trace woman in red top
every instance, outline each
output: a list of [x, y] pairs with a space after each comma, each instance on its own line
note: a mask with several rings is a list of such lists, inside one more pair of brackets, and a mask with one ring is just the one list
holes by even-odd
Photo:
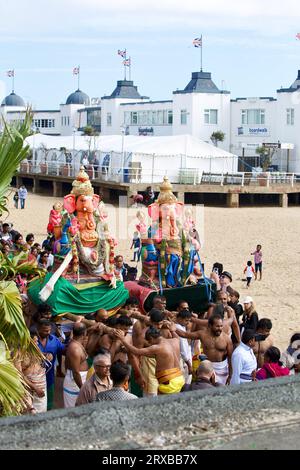
[[273, 346], [268, 348], [264, 355], [264, 364], [262, 368], [256, 373], [256, 380], [264, 380], [266, 379], [280, 377], [289, 375], [290, 372], [288, 368], [282, 366], [280, 359], [281, 354], [279, 349]]

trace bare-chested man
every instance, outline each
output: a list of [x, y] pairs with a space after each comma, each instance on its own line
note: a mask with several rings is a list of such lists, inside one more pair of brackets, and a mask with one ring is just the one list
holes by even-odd
[[[122, 360], [125, 364], [127, 362], [127, 358], [126, 351], [123, 350], [122, 344], [119, 339], [114, 336], [113, 331], [100, 337], [97, 344], [98, 348], [100, 347], [110, 351], [112, 364], [118, 360]], [[129, 317], [125, 316], [121, 316], [116, 319], [115, 323], [114, 328], [123, 331], [126, 336], [128, 332], [133, 323]]]
[[166, 302], [166, 297], [160, 295], [156, 295], [153, 299], [153, 306], [152, 310], [155, 309], [159, 310], [163, 313], [164, 319], [171, 320], [174, 318], [174, 313], [166, 309], [167, 301]]
[[[138, 356], [144, 356], [154, 358], [156, 362], [156, 367], [155, 372], [159, 385], [158, 390], [160, 394], [171, 394], [180, 392], [184, 384], [184, 378], [180, 369], [180, 341], [174, 330], [172, 333], [172, 338], [168, 339], [161, 337], [161, 331], [151, 326], [146, 330], [145, 338], [149, 345], [148, 347], [139, 349], [129, 344], [120, 332], [116, 332], [117, 337], [120, 339], [128, 351]], [[173, 325], [173, 330], [175, 329], [175, 325]]]
[[[172, 338], [172, 334], [170, 333], [169, 329], [165, 328], [165, 323], [164, 316], [161, 310], [153, 308], [149, 313], [149, 316], [142, 317], [134, 324], [132, 338], [133, 345], [137, 348], [144, 348], [149, 346], [149, 344], [145, 337], [145, 334], [149, 326], [152, 326], [160, 331], [163, 338]], [[155, 374], [156, 366], [156, 362], [154, 357], [150, 357], [142, 356], [140, 359], [140, 371], [144, 382], [143, 391], [143, 396], [156, 396], [158, 389], [158, 381]]]
[[224, 321], [221, 315], [215, 314], [209, 318], [207, 327], [205, 330], [201, 330], [191, 333], [176, 330], [179, 336], [192, 339], [200, 339], [204, 353], [213, 364], [214, 369], [216, 376], [217, 382], [224, 384], [229, 384], [232, 374], [231, 359], [233, 348], [231, 339], [227, 334], [223, 332], [223, 323]]
[[254, 355], [256, 356], [258, 368], [262, 367], [264, 363], [264, 355], [268, 348], [274, 345], [274, 338], [270, 334], [272, 327], [272, 323], [270, 319], [264, 318], [259, 320], [257, 325], [255, 341], [255, 345], [253, 349]]
[[[235, 314], [233, 309], [227, 305], [223, 305], [220, 303], [213, 306], [212, 309], [212, 315], [219, 314], [223, 319], [223, 332], [227, 334], [230, 338], [233, 330], [238, 343], [240, 342], [240, 331], [238, 323], [236, 319]], [[194, 326], [196, 325], [198, 329], [206, 329], [208, 325], [208, 319], [199, 319], [192, 317], [191, 320]], [[192, 330], [195, 331], [195, 329]]]
[[65, 408], [74, 407], [81, 388], [86, 379], [88, 370], [87, 353], [84, 346], [86, 342], [87, 334], [86, 326], [81, 323], [75, 323], [73, 329], [73, 338], [67, 348], [65, 365], [66, 369], [66, 374], [63, 385], [64, 405]]

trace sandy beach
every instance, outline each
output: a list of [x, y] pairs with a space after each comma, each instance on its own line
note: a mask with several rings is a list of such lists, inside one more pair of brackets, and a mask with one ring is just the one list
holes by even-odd
[[[267, 317], [273, 321], [273, 335], [275, 339], [275, 344], [281, 349], [286, 347], [292, 334], [300, 329], [299, 283], [300, 271], [300, 249], [299, 244], [300, 222], [300, 207], [293, 207], [286, 209], [275, 207], [244, 208], [236, 209], [204, 207], [204, 228], [205, 244], [201, 251], [201, 257], [206, 267], [206, 274], [209, 274], [212, 264], [217, 261], [223, 263], [224, 269], [232, 273], [233, 279], [232, 286], [239, 291], [242, 299], [247, 295], [251, 295], [254, 299], [259, 318]], [[6, 219], [14, 224], [14, 228], [20, 231], [24, 236], [30, 232], [35, 233], [36, 241], [40, 242], [45, 238], [49, 212], [57, 198], [29, 193], [24, 210], [14, 209], [12, 201], [13, 192], [10, 196], [9, 207], [10, 213]], [[244, 267], [247, 261], [254, 258], [249, 254], [255, 249], [257, 244], [262, 244], [264, 269], [262, 281], [253, 281], [250, 289], [246, 289], [246, 283], [242, 281]], [[124, 255], [126, 262], [130, 262], [133, 254], [130, 250], [131, 238], [119, 241], [116, 252]]]

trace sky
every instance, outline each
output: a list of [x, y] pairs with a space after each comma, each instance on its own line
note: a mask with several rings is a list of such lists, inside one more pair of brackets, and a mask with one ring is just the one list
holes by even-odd
[[11, 79], [6, 76], [6, 70], [15, 69], [15, 91], [37, 109], [57, 109], [77, 87], [77, 81], [71, 72], [75, 66], [80, 65], [80, 88], [92, 98], [111, 94], [116, 85], [116, 81], [124, 78], [122, 59], [117, 53], [118, 49], [126, 48], [132, 61], [131, 76], [141, 95], [149, 96], [153, 100], [172, 99], [172, 91], [185, 88], [191, 77], [191, 72], [200, 70], [200, 51], [191, 44], [194, 38], [203, 36], [203, 70], [212, 73], [212, 79], [218, 87], [231, 91], [232, 98], [241, 97], [276, 96], [276, 90], [282, 86], [288, 88], [296, 78], [300, 63], [300, 41], [295, 38], [300, 29], [300, 13], [299, 0], [177, 0], [16, 0], [11, 2], [0, 0], [0, 99], [11, 91]]

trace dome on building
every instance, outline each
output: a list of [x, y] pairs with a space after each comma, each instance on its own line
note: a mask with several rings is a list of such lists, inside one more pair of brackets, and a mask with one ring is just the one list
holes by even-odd
[[25, 108], [26, 106], [24, 100], [19, 96], [13, 92], [10, 95], [6, 96], [2, 102], [1, 106], [6, 106], [23, 107]]
[[80, 90], [79, 89], [74, 92], [75, 93], [70, 94], [68, 98], [67, 97], [66, 105], [74, 104], [79, 105], [90, 105], [90, 100], [89, 96]]

